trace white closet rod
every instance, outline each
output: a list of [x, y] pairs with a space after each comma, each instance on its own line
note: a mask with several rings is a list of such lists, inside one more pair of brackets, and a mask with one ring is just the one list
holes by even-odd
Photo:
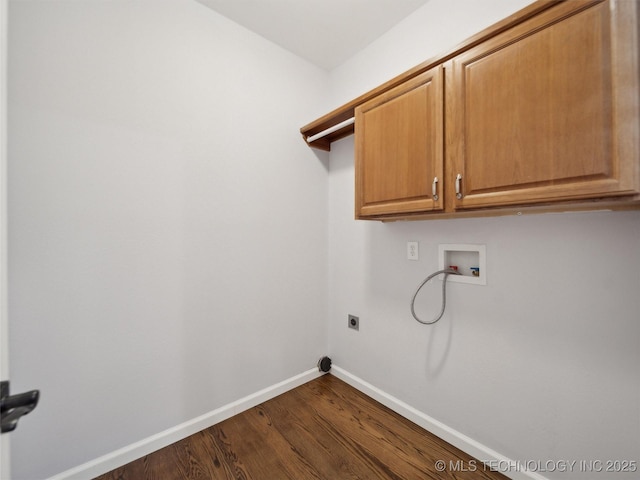
[[310, 143], [318, 139], [326, 136], [330, 134], [347, 126], [354, 124], [355, 118], [353, 117], [349, 119], [335, 125], [314, 135], [310, 136], [306, 138], [307, 143]]

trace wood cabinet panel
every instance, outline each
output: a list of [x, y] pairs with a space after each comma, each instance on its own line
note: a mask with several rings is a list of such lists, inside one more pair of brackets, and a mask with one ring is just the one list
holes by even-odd
[[439, 66], [420, 75], [400, 86], [360, 106], [355, 110], [356, 152], [356, 218], [402, 212], [406, 213], [439, 210], [443, 204], [440, 198], [434, 198], [432, 190], [434, 178], [443, 179], [443, 68]]
[[560, 4], [458, 56], [448, 64], [447, 89], [447, 165], [451, 166], [447, 174], [447, 184], [452, 186], [458, 173], [462, 176], [462, 197], [453, 201], [454, 209], [535, 203], [638, 194], [638, 93], [636, 47], [630, 44], [636, 36], [630, 24], [626, 26], [622, 16], [635, 14], [633, 2], [574, 2]]
[[[355, 113], [355, 134], [356, 218], [386, 220], [460, 217], [542, 211], [640, 208], [640, 129], [639, 0], [540, 0], [471, 38], [437, 58], [430, 59], [302, 129], [308, 145], [329, 149], [330, 142], [349, 133], [345, 128], [322, 138], [321, 130]], [[437, 177], [437, 197], [431, 190]]]
[[512, 15], [500, 21], [486, 29], [476, 34], [438, 56], [429, 59], [345, 104], [304, 126], [300, 130], [304, 140], [310, 147], [330, 151], [330, 146], [332, 142], [354, 133], [353, 125], [338, 130], [324, 135], [318, 139], [310, 141], [310, 138], [354, 116], [355, 108], [423, 73], [445, 62], [463, 52], [481, 43], [487, 39], [511, 28], [555, 5], [559, 0], [538, 0]]

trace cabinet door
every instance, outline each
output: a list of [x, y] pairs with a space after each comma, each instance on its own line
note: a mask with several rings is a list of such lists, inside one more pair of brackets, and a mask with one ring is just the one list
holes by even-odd
[[453, 187], [459, 174], [460, 193], [447, 208], [467, 208], [538, 203], [629, 195], [638, 193], [638, 82], [636, 1], [581, 1], [575, 0], [562, 3], [454, 58], [447, 73], [447, 164], [454, 167], [447, 172], [447, 186]]
[[[443, 69], [439, 66], [420, 75], [356, 108], [355, 114], [356, 156], [355, 160], [356, 182], [356, 219], [397, 214], [408, 214], [442, 209], [443, 141]], [[435, 178], [437, 196], [433, 195]]]

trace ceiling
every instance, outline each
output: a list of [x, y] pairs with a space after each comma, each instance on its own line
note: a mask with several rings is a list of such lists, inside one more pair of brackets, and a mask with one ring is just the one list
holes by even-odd
[[200, 3], [269, 40], [327, 70], [333, 69], [355, 54], [429, 0], [196, 0]]

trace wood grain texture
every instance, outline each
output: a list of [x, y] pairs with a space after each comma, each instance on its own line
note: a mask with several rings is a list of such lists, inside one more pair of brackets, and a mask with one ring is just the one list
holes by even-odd
[[[331, 375], [326, 375], [189, 437], [97, 478], [96, 480], [177, 480], [182, 479], [303, 480], [307, 479], [334, 480], [358, 479], [367, 480], [426, 480], [430, 479], [471, 480], [504, 480], [503, 475], [485, 469], [481, 463], [397, 414]], [[443, 460], [447, 468], [442, 472], [435, 469], [437, 460]]]
[[356, 144], [355, 148], [356, 182], [356, 218], [388, 213], [429, 211], [441, 209], [441, 203], [432, 196], [432, 185], [434, 178], [443, 178], [443, 68], [439, 66], [416, 77], [402, 85], [356, 108]]
[[632, 48], [638, 34], [628, 20], [636, 17], [635, 2], [577, 0], [558, 5], [454, 58], [448, 71], [447, 92], [447, 184], [451, 186], [457, 173], [463, 176], [463, 197], [455, 202], [455, 209], [505, 205], [530, 204], [554, 201], [637, 195], [639, 190], [637, 175], [638, 95], [637, 48]]
[[[473, 36], [436, 57], [427, 60], [407, 71], [391, 79], [383, 84], [304, 126], [300, 130], [304, 139], [354, 116], [354, 112], [357, 107], [423, 73], [490, 38], [519, 24], [564, 0], [539, 0]], [[330, 143], [352, 133], [355, 127], [351, 126], [337, 134], [331, 134], [324, 139], [313, 142], [310, 146], [324, 150], [330, 150]]]
[[[511, 214], [515, 212], [572, 211], [591, 209], [637, 209], [640, 201], [640, 61], [640, 2], [608, 0], [541, 0], [476, 35], [440, 57], [429, 60], [303, 128], [303, 136], [325, 128], [355, 112], [356, 219], [391, 221], [405, 219], [454, 218]], [[414, 92], [408, 89], [437, 68], [444, 72], [443, 121], [432, 115], [442, 81], [435, 77]], [[436, 175], [438, 200], [428, 190]], [[443, 159], [428, 147], [443, 144]], [[462, 176], [459, 199], [455, 190], [457, 176]], [[324, 148], [329, 149], [332, 137], [322, 139]]]

